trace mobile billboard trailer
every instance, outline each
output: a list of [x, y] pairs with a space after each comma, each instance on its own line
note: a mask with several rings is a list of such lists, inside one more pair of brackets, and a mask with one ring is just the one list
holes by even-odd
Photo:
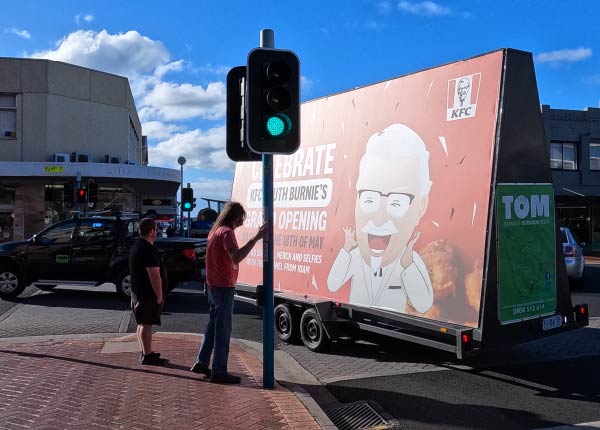
[[[452, 352], [460, 359], [477, 348], [518, 343], [588, 325], [587, 305], [572, 305], [555, 219], [553, 191], [548, 149], [545, 141], [531, 53], [504, 49], [302, 104], [302, 145], [294, 155], [273, 157], [275, 327], [280, 339], [291, 342], [300, 339], [311, 350], [325, 349], [331, 339], [359, 330], [406, 340]], [[237, 163], [231, 199], [245, 204], [248, 219], [235, 233], [244, 243], [262, 222], [262, 192], [261, 163]], [[257, 246], [240, 267], [236, 298], [260, 304], [263, 254]]]

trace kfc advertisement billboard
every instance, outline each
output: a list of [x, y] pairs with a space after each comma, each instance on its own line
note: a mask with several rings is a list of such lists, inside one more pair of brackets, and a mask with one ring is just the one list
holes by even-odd
[[[302, 104], [302, 147], [292, 156], [274, 156], [274, 288], [351, 304], [373, 307], [476, 327], [478, 323], [482, 286], [503, 53], [497, 52], [428, 70]], [[262, 223], [262, 192], [261, 163], [237, 163], [231, 199], [243, 204], [248, 213], [244, 225], [236, 230], [239, 243], [245, 243]], [[239, 283], [262, 284], [262, 247], [257, 246], [240, 265]]]

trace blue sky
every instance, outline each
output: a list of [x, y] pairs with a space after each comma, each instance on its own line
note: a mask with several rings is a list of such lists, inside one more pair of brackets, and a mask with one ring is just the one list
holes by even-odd
[[13, 1], [3, 0], [0, 30], [0, 56], [45, 58], [72, 63], [129, 77], [143, 129], [150, 142], [150, 165], [179, 168], [176, 161], [179, 155], [186, 156], [185, 181], [193, 184], [195, 196], [225, 199], [229, 197], [234, 165], [225, 154], [225, 79], [228, 68], [245, 64], [247, 52], [258, 45], [260, 29], [274, 29], [276, 47], [294, 50], [300, 58], [302, 71], [302, 100], [308, 100], [506, 47], [533, 52], [541, 103], [564, 109], [581, 109], [600, 106], [600, 38], [597, 33], [600, 2], [594, 1], [446, 1], [371, 0], [301, 1], [143, 1]]

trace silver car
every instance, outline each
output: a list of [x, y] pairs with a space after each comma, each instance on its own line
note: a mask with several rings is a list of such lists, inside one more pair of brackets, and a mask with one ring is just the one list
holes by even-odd
[[566, 269], [568, 277], [575, 282], [582, 280], [585, 265], [583, 253], [581, 246], [577, 241], [570, 229], [567, 227], [560, 227], [560, 233], [562, 238], [563, 252], [565, 259]]

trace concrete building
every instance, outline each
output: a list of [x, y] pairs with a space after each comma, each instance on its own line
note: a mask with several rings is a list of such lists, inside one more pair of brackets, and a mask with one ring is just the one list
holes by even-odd
[[[55, 61], [30, 59], [0, 58], [0, 241], [23, 239], [29, 237], [49, 224], [72, 215], [74, 211], [113, 209], [124, 211], [144, 211], [152, 207], [167, 219], [176, 213], [176, 195], [181, 179], [179, 170], [148, 166], [148, 152], [128, 80], [123, 77]], [[97, 184], [98, 200], [95, 204], [77, 201], [78, 188], [87, 188], [90, 181]]]
[[542, 113], [547, 143], [549, 148], [556, 203], [560, 225], [569, 226], [580, 241], [585, 242], [584, 252], [587, 254], [600, 252], [600, 108], [588, 108], [584, 110], [574, 110], [552, 109], [547, 105], [542, 105]]

